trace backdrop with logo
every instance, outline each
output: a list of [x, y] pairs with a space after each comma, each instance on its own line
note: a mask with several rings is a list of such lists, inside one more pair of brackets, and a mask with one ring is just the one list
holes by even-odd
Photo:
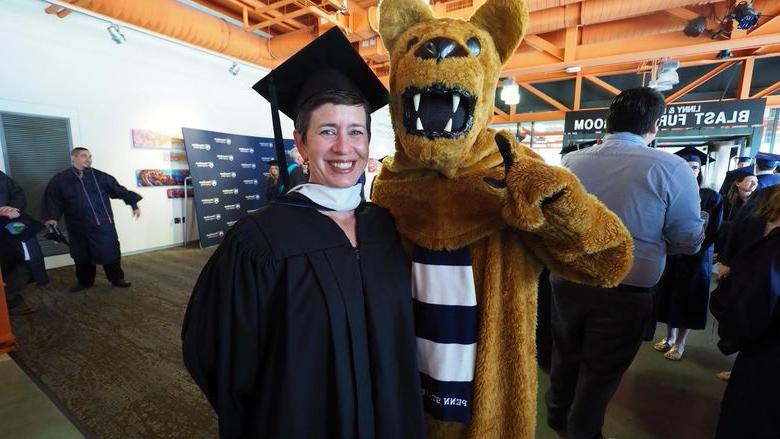
[[[200, 242], [201, 248], [219, 244], [229, 228], [248, 212], [266, 205], [267, 162], [275, 158], [272, 138], [255, 137], [186, 128], [182, 128], [187, 157], [191, 173]], [[293, 148], [293, 141], [285, 138], [285, 149]]]

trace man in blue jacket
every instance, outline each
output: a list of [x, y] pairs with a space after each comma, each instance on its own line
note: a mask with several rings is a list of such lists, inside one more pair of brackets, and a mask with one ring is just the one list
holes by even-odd
[[[21, 294], [21, 290], [29, 283], [33, 281], [40, 285], [48, 283], [42, 252], [36, 237], [21, 241], [14, 238], [5, 233], [0, 233], [0, 264], [5, 284], [6, 300], [10, 315], [23, 315], [33, 313], [36, 309], [26, 302]], [[20, 217], [27, 207], [27, 201], [23, 190], [12, 178], [0, 171], [0, 216], [9, 219], [15, 219]]]

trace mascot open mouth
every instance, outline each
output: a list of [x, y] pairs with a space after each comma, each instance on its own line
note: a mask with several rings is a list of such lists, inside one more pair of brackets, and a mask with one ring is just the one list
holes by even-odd
[[469, 131], [472, 127], [475, 98], [470, 92], [462, 89], [446, 87], [440, 84], [435, 84], [424, 88], [410, 87], [403, 93], [404, 125], [409, 134], [423, 136], [430, 138], [455, 138]]

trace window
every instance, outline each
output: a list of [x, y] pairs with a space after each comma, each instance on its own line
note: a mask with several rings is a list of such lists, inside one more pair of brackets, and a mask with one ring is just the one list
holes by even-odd
[[[3, 151], [7, 174], [17, 182], [23, 189], [27, 198], [27, 213], [36, 218], [39, 217], [42, 198], [47, 182], [57, 173], [71, 165], [69, 157], [71, 147], [69, 119], [0, 112], [0, 145]], [[45, 256], [63, 254], [68, 252], [67, 246], [43, 239], [39, 234], [42, 249]]]

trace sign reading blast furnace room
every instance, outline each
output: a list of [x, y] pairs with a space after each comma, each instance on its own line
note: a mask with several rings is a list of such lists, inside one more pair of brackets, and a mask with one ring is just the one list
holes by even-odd
[[[720, 128], [730, 126], [746, 126], [759, 125], [763, 123], [763, 117], [766, 103], [765, 99], [751, 99], [747, 100], [734, 100], [714, 102], [669, 104], [659, 121], [659, 129], [666, 130], [683, 128], [694, 129]], [[601, 133], [606, 131], [606, 123], [607, 109], [566, 112], [565, 119], [565, 134], [576, 134]]]

